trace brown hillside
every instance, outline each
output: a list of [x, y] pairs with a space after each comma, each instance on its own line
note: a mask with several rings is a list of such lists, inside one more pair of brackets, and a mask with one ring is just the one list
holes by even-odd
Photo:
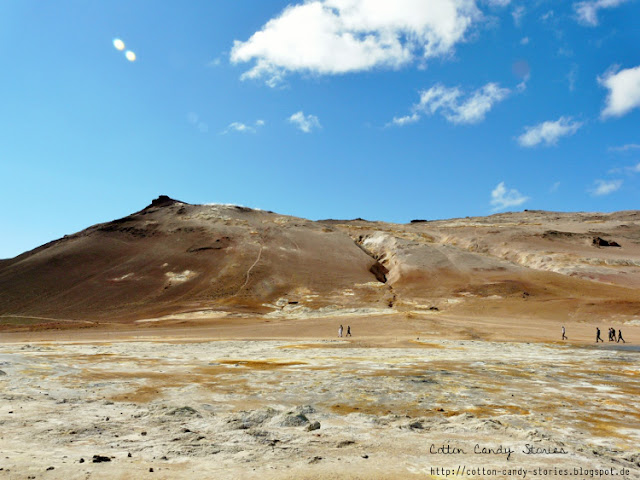
[[[601, 214], [529, 211], [474, 218], [400, 224], [362, 221], [312, 221], [238, 206], [192, 205], [162, 196], [140, 211], [122, 219], [94, 226], [0, 263], [0, 325], [14, 325], [23, 319], [33, 323], [57, 320], [120, 322], [166, 318], [214, 318], [222, 316], [310, 317], [338, 315], [401, 313], [407, 315], [436, 315], [444, 311], [474, 315], [505, 315], [513, 317], [561, 317], [640, 316], [640, 212]], [[620, 246], [604, 246], [600, 239]]]

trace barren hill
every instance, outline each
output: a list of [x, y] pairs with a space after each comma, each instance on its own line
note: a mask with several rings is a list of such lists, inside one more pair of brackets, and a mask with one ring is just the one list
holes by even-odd
[[528, 318], [605, 317], [613, 315], [627, 319], [640, 315], [640, 211], [605, 214], [528, 211], [462, 219], [393, 224], [360, 220], [344, 221], [332, 220], [314, 221], [236, 206], [192, 205], [162, 196], [137, 213], [69, 235], [12, 259], [0, 261], [0, 325], [47, 322], [121, 322], [154, 320], [160, 318], [184, 319], [247, 316], [284, 318], [399, 313], [410, 316], [437, 315], [446, 311], [468, 315], [493, 315]]

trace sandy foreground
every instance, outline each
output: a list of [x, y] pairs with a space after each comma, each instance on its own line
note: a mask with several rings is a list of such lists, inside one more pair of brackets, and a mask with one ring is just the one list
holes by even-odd
[[[622, 325], [628, 344], [607, 343], [607, 325], [600, 325], [605, 343], [594, 346], [594, 324], [568, 324], [569, 342], [558, 342], [558, 324], [476, 321], [438, 318], [438, 322], [355, 318], [306, 321], [211, 323], [186, 327], [2, 333], [0, 348], [0, 478], [22, 479], [253, 478], [365, 478], [564, 478], [640, 478], [640, 354], [638, 325]], [[335, 339], [337, 324], [352, 325], [355, 337]], [[94, 455], [109, 460], [94, 463]]]

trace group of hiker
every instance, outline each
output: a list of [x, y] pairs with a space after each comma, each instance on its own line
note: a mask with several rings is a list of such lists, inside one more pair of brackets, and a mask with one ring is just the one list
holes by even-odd
[[[609, 342], [614, 341], [618, 344], [621, 340], [624, 343], [626, 343], [622, 336], [622, 334], [620, 329], [618, 329], [618, 335], [616, 339], [616, 332], [615, 328], [609, 328]], [[596, 333], [596, 343], [601, 342], [605, 343], [604, 342], [601, 337], [601, 333], [600, 329], [596, 327], [597, 332]]]
[[[608, 333], [609, 333], [608, 338], [609, 341], [619, 343], [619, 342], [626, 343], [622, 335], [621, 329], [618, 329], [617, 336], [616, 338], [616, 331], [614, 327], [610, 327]], [[601, 331], [599, 327], [596, 327], [596, 343], [601, 342], [605, 343], [601, 336]], [[566, 330], [564, 326], [562, 326], [562, 340], [567, 340], [568, 338], [566, 335]]]
[[[343, 330], [343, 325], [340, 325], [338, 331], [338, 337], [342, 338], [344, 329]], [[347, 328], [346, 337], [350, 337], [352, 336], [350, 327], [348, 324]]]

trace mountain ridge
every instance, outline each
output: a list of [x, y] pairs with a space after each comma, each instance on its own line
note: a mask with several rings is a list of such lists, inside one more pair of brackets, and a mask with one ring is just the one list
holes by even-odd
[[[423, 221], [401, 224], [362, 220], [312, 220], [244, 207], [214, 204], [196, 206], [161, 195], [145, 208], [120, 219], [98, 224], [0, 262], [0, 326], [3, 318], [50, 318], [86, 322], [127, 323], [191, 315], [200, 318], [255, 316], [262, 318], [310, 318], [321, 315], [436, 315], [447, 312], [474, 316], [493, 312], [497, 315], [535, 316], [606, 315], [640, 316], [640, 211], [607, 213], [526, 211], [444, 220]], [[619, 243], [619, 248], [593, 244], [594, 238]]]

